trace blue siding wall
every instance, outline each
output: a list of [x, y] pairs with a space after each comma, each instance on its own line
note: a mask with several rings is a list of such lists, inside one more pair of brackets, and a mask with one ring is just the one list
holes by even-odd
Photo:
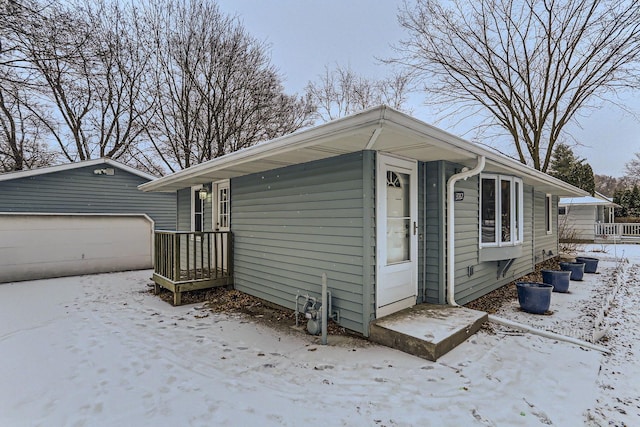
[[233, 179], [231, 183], [231, 229], [234, 234], [235, 288], [293, 310], [296, 293], [319, 296], [322, 272], [328, 274], [328, 285], [333, 297], [333, 309], [339, 311], [341, 325], [366, 335], [373, 310], [374, 268], [374, 230], [373, 175], [374, 155], [370, 152], [360, 152]]
[[149, 180], [116, 167], [114, 175], [94, 175], [95, 165], [4, 181], [0, 181], [0, 212], [99, 213], [105, 214], [132, 213], [145, 213], [154, 220], [156, 229], [174, 230], [176, 226], [176, 197], [174, 193], [145, 193], [138, 190], [137, 186]]
[[[191, 188], [178, 190], [176, 194], [178, 206], [177, 209], [177, 231], [191, 231], [192, 200], [191, 193], [192, 192]], [[204, 202], [203, 213], [204, 231], [212, 230], [212, 196], [210, 193]]]
[[428, 303], [439, 304], [445, 303], [445, 259], [446, 247], [444, 238], [445, 232], [445, 192], [442, 190], [446, 184], [445, 177], [445, 161], [420, 163], [419, 220], [423, 230], [419, 247], [421, 252], [419, 256], [420, 267], [419, 272], [419, 288], [422, 289], [423, 301]]
[[554, 255], [558, 255], [558, 206], [559, 198], [555, 196], [552, 199], [551, 220], [552, 218], [552, 233], [547, 235], [545, 219], [545, 202], [546, 194], [541, 192], [534, 192], [533, 196], [534, 212], [534, 259], [536, 263], [542, 262], [550, 257], [542, 254], [548, 254], [550, 250]]
[[[510, 268], [503, 275], [499, 274], [507, 260], [480, 262], [479, 231], [479, 178], [475, 176], [465, 181], [459, 181], [456, 185], [455, 191], [464, 191], [464, 200], [455, 203], [455, 296], [456, 302], [463, 304], [473, 300], [518, 278], [534, 270], [534, 191], [532, 186], [523, 185], [524, 201], [524, 241], [522, 247], [522, 255], [515, 260]], [[441, 191], [446, 192], [446, 180], [463, 166], [445, 162], [444, 167], [445, 177]], [[474, 270], [471, 274], [469, 266]]]

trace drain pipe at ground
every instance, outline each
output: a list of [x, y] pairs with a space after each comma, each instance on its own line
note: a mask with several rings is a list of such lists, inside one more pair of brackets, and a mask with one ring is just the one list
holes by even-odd
[[562, 335], [552, 332], [542, 330], [520, 323], [489, 314], [488, 317], [489, 321], [500, 325], [520, 330], [547, 338], [570, 343], [583, 347], [599, 351], [605, 354], [609, 354], [610, 350], [604, 347], [579, 339]]
[[447, 302], [452, 306], [458, 306], [455, 300], [455, 237], [455, 229], [454, 225], [455, 219], [455, 211], [454, 207], [455, 199], [455, 184], [460, 180], [465, 180], [470, 177], [480, 174], [484, 170], [486, 160], [484, 156], [479, 156], [477, 164], [473, 169], [469, 170], [463, 171], [450, 177], [447, 182], [447, 195], [448, 199], [447, 206]]

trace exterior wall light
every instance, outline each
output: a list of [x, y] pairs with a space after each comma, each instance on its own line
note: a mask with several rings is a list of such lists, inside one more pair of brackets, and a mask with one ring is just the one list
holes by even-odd
[[203, 186], [199, 191], [199, 199], [202, 200], [206, 200], [208, 195], [208, 193], [207, 188]]

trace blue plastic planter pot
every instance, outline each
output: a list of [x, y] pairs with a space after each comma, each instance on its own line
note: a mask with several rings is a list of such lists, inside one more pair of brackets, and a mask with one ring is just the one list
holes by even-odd
[[577, 257], [575, 262], [583, 263], [585, 264], [584, 271], [584, 273], [596, 273], [599, 259], [598, 258], [584, 257]]
[[560, 265], [561, 269], [565, 271], [571, 271], [570, 280], [580, 281], [583, 279], [585, 264], [576, 262], [561, 262]]
[[549, 308], [553, 286], [549, 284], [532, 282], [516, 282], [519, 303], [521, 308], [528, 313], [539, 314], [544, 314]]
[[543, 283], [549, 284], [553, 286], [553, 291], [558, 292], [567, 293], [569, 288], [571, 271], [557, 270], [542, 270], [542, 275]]

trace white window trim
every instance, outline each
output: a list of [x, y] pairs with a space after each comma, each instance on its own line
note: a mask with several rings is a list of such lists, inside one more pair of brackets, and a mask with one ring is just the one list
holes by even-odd
[[[553, 196], [550, 194], [545, 194], [545, 203], [547, 210], [545, 214], [545, 226], [547, 235], [551, 235], [553, 232]], [[546, 221], [548, 216], [548, 222]]]
[[[522, 179], [513, 176], [496, 174], [481, 174], [480, 178], [479, 187], [480, 192], [478, 216], [479, 234], [479, 248], [502, 247], [511, 247], [523, 244], [524, 236], [524, 189]], [[482, 179], [493, 179], [496, 187], [495, 190], [496, 197], [495, 203], [496, 221], [494, 233], [495, 233], [495, 242], [482, 242]], [[510, 181], [510, 198], [511, 204], [510, 229], [515, 230], [516, 221], [515, 208], [517, 203], [519, 207], [517, 220], [519, 225], [517, 235], [513, 233], [510, 242], [503, 242], [500, 235], [502, 223], [501, 212], [502, 212], [501, 181]], [[516, 187], [515, 183], [518, 183], [518, 194], [516, 194]]]

